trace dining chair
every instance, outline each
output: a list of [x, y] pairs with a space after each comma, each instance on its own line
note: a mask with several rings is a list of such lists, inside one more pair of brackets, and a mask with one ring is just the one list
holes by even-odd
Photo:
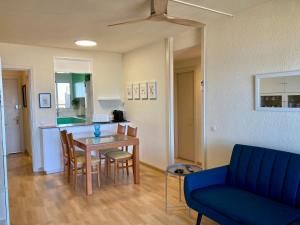
[[[101, 161], [104, 160], [105, 160], [105, 174], [108, 175], [108, 170], [109, 172], [108, 166], [109, 164], [107, 162], [106, 154], [109, 152], [115, 151], [119, 151], [121, 149], [115, 148], [113, 149], [109, 149], [103, 150], [101, 151], [99, 156], [100, 158], [100, 167], [101, 165]], [[125, 135], [126, 131], [126, 125], [122, 126], [124, 125], [118, 124], [117, 129], [117, 134], [121, 134]]]
[[[112, 161], [114, 164], [114, 183], [116, 183], [116, 176], [119, 175], [119, 169], [123, 169], [126, 168], [127, 174], [128, 177], [129, 173], [129, 167], [133, 167], [133, 164], [128, 162], [133, 160], [133, 154], [129, 152], [129, 146], [126, 146], [125, 151], [120, 150], [118, 151], [112, 151], [107, 153], [106, 155], [107, 159], [106, 160], [109, 165]], [[137, 135], [137, 128], [134, 128], [130, 126], [128, 126], [127, 131], [127, 135], [132, 137], [136, 137]], [[121, 167], [120, 165], [121, 163]]]
[[[73, 134], [71, 133], [67, 135], [68, 137], [68, 143], [70, 151], [70, 164], [74, 182], [73, 185], [74, 185], [74, 189], [76, 189], [77, 183], [77, 176], [84, 175], [85, 173], [85, 156], [83, 155], [78, 155], [76, 152], [73, 139]], [[91, 156], [91, 173], [93, 174], [97, 174], [97, 180], [99, 189], [100, 187], [100, 171], [101, 169], [99, 163], [100, 160], [99, 157], [93, 156]]]
[[68, 182], [70, 182], [70, 161], [69, 152], [69, 148], [67, 140], [67, 132], [66, 130], [62, 130], [61, 132], [60, 130], [60, 138], [62, 147], [63, 161], [64, 167], [64, 171], [65, 175], [67, 170], [68, 172], [67, 171], [68, 178]]
[[[63, 159], [64, 167], [64, 172], [65, 174], [67, 170], [68, 172], [67, 171], [68, 178], [68, 182], [70, 182], [70, 173], [71, 175], [70, 166], [70, 151], [68, 143], [67, 131], [65, 130], [61, 130], [60, 133], [60, 137], [62, 148]], [[75, 148], [75, 154], [78, 155], [83, 155], [84, 151], [77, 148]]]

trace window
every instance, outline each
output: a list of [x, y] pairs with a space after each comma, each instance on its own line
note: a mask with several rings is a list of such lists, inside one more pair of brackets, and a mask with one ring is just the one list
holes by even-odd
[[79, 82], [81, 83], [75, 83], [75, 97], [78, 98], [82, 98], [86, 97], [85, 91], [86, 93], [85, 83], [83, 82]]
[[71, 106], [71, 102], [70, 87], [70, 83], [58, 83], [56, 84], [57, 92], [57, 108], [70, 108]]

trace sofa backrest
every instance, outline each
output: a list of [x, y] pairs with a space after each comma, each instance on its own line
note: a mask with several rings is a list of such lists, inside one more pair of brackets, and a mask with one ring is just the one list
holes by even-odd
[[257, 147], [242, 145], [235, 145], [233, 151], [229, 168], [229, 170], [226, 182], [229, 184], [271, 199], [277, 201], [287, 204], [293, 207], [300, 208], [300, 155], [292, 153]]

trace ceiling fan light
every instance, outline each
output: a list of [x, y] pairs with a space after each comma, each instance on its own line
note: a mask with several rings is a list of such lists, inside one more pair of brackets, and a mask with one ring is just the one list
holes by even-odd
[[92, 47], [97, 46], [97, 43], [95, 41], [89, 40], [77, 40], [79, 41], [75, 41], [75, 44], [82, 47]]

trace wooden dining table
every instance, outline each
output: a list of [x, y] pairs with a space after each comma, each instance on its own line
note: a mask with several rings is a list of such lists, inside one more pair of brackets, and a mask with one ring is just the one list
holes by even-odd
[[91, 161], [91, 152], [96, 151], [100, 152], [104, 150], [111, 149], [119, 148], [127, 146], [133, 146], [133, 167], [134, 183], [139, 185], [140, 180], [139, 157], [139, 140], [137, 137], [133, 137], [121, 134], [116, 134], [112, 135], [107, 135], [99, 137], [90, 137], [74, 139], [74, 145], [81, 149], [85, 150], [85, 157], [86, 161], [85, 165], [86, 173], [86, 194], [90, 196], [93, 192], [92, 186]]

